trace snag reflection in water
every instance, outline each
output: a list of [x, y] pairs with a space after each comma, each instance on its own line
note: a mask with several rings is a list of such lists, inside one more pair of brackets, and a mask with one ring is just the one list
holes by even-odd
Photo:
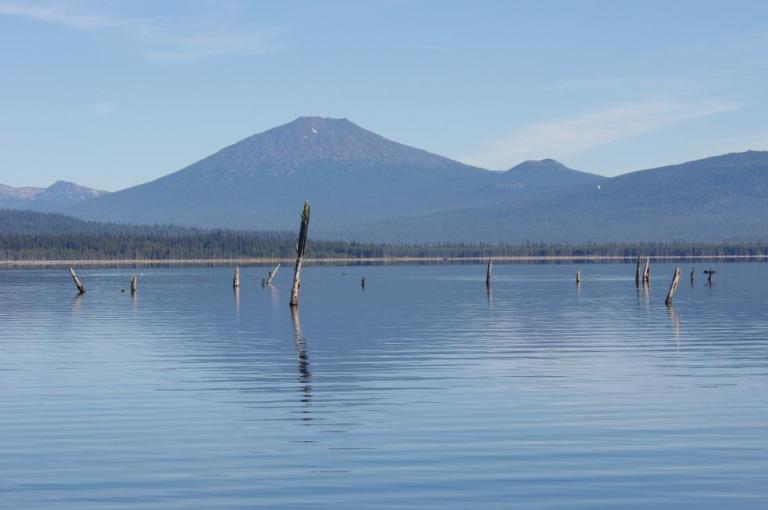
[[301, 401], [305, 404], [305, 408], [302, 412], [304, 421], [312, 421], [309, 409], [312, 395], [310, 363], [306, 350], [305, 340], [302, 333], [298, 307], [290, 307], [294, 334], [299, 374], [299, 379], [302, 395]]

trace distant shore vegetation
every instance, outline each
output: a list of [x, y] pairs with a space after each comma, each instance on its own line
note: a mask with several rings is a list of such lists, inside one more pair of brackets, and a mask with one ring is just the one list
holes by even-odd
[[[61, 215], [36, 213], [0, 209], [0, 259], [8, 261], [103, 260], [204, 260], [276, 258], [289, 258], [295, 255], [296, 234], [291, 232], [208, 230], [171, 226], [138, 226], [88, 222]], [[506, 244], [466, 243], [390, 244], [312, 239], [311, 232], [306, 254], [310, 258], [347, 258], [351, 259], [521, 257], [635, 257], [640, 255], [654, 257], [768, 257], [768, 242], [714, 244], [682, 242], [552, 244], [536, 243]]]

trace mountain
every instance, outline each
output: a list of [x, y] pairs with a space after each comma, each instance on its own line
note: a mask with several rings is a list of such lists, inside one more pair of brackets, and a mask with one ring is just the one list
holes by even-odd
[[548, 192], [561, 190], [579, 186], [596, 184], [608, 178], [571, 169], [561, 163], [552, 159], [545, 159], [537, 161], [531, 160], [521, 163], [503, 173], [493, 186], [498, 189], [526, 190], [530, 192]]
[[[82, 219], [143, 224], [162, 223], [203, 227], [266, 230], [295, 230], [302, 201], [310, 200], [313, 206], [312, 235], [316, 237], [398, 242], [468, 241], [517, 243], [532, 242], [626, 242], [659, 241], [736, 242], [768, 239], [768, 152], [753, 151], [710, 158], [607, 178], [573, 170], [553, 160], [526, 161], [505, 172], [491, 172], [389, 140], [344, 119], [301, 117], [292, 122], [249, 137], [183, 169], [146, 184], [77, 202], [64, 211]], [[28, 200], [42, 200], [43, 192]]]
[[[210, 227], [271, 229], [295, 229], [298, 214], [303, 200], [310, 200], [313, 207], [313, 232], [322, 234], [350, 225], [430, 214], [452, 209], [527, 200], [570, 185], [571, 181], [561, 177], [573, 173], [576, 180], [587, 178], [588, 174], [572, 171], [554, 162], [543, 165], [542, 177], [533, 169], [500, 173], [474, 167], [392, 141], [362, 128], [346, 119], [300, 117], [292, 122], [249, 137], [183, 169], [151, 182], [77, 204], [67, 212], [82, 218], [137, 223], [159, 222]], [[503, 185], [516, 179], [523, 187]], [[549, 178], [555, 172], [561, 178]]]
[[21, 187], [17, 188], [1, 184], [0, 185], [0, 201], [28, 200], [45, 191], [45, 188], [25, 187]]
[[64, 181], [58, 181], [47, 188], [26, 187], [16, 188], [0, 184], [0, 207], [19, 209], [25, 209], [41, 211], [60, 211], [77, 203], [104, 195], [106, 192], [100, 191]]
[[631, 173], [603, 180], [596, 184], [575, 187], [528, 202], [467, 208], [367, 225], [345, 231], [343, 235], [363, 239], [396, 239], [409, 242], [422, 241], [554, 242], [615, 242], [670, 241], [724, 242], [760, 241], [768, 238], [768, 152], [748, 151]]

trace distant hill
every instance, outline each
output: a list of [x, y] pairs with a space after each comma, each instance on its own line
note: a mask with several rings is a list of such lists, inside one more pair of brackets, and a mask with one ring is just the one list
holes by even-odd
[[343, 235], [363, 239], [397, 239], [404, 242], [417, 240], [424, 241], [551, 242], [627, 242], [662, 241], [732, 242], [765, 241], [768, 235], [768, 152], [748, 151], [622, 175], [590, 185], [577, 187], [523, 204], [509, 204], [460, 209], [436, 214], [359, 226], [345, 231]]
[[176, 236], [199, 232], [199, 229], [166, 225], [129, 225], [82, 220], [64, 214], [5, 208], [0, 208], [0, 235], [49, 235], [54, 236], [81, 235], [161, 235]]
[[58, 211], [63, 210], [77, 203], [104, 195], [105, 192], [82, 186], [66, 181], [58, 181], [47, 188], [23, 187], [17, 188], [0, 184], [0, 207], [44, 211]]
[[309, 199], [313, 207], [313, 232], [328, 232], [341, 226], [428, 214], [458, 208], [525, 200], [587, 180], [602, 178], [570, 170], [550, 160], [541, 169], [515, 170], [506, 173], [494, 172], [474, 167], [392, 141], [362, 128], [346, 119], [302, 117], [290, 123], [247, 138], [179, 171], [148, 183], [81, 203], [69, 209], [69, 213], [83, 218], [126, 222], [149, 223], [157, 222], [216, 227], [272, 229], [294, 229], [302, 202]]
[[507, 189], [534, 192], [537, 197], [540, 192], [560, 191], [567, 189], [585, 185], [597, 184], [607, 179], [606, 177], [574, 170], [552, 159], [545, 159], [538, 161], [529, 160], [519, 164], [505, 172], [496, 180], [493, 186], [497, 189]]

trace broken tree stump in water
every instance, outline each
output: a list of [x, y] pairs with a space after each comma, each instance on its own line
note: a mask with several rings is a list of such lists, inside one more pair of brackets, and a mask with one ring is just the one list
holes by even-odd
[[648, 257], [647, 256], [645, 262], [644, 267], [642, 273], [642, 281], [643, 285], [649, 285], [650, 283], [650, 273], [651, 275], [650, 258]]
[[695, 266], [691, 269], [690, 278], [691, 285], [694, 285], [695, 281]]
[[487, 266], [486, 279], [486, 286], [490, 286], [492, 282], [492, 267], [493, 261], [492, 263], [492, 258], [489, 258]]
[[678, 288], [681, 274], [681, 270], [678, 266], [675, 271], [671, 285], [666, 298], [665, 303], [667, 306], [671, 306], [673, 298]]
[[636, 274], [635, 278], [636, 286], [639, 287], [641, 282], [641, 257], [639, 256], [637, 257], [636, 270]]
[[69, 272], [76, 287], [79, 293], [80, 294], [84, 294], [86, 291], [84, 286], [80, 280], [77, 276], [73, 268], [69, 267]]
[[576, 274], [576, 283], [578, 287], [581, 283], [581, 275], [580, 271], [577, 271]]
[[716, 271], [711, 269], [709, 269], [704, 271], [703, 272], [703, 273], [708, 275], [707, 280], [708, 284], [711, 285], [712, 283], [712, 278], [715, 273], [716, 275]]
[[233, 274], [233, 288], [236, 289], [240, 287], [240, 270], [239, 268], [235, 268]]
[[301, 272], [308, 231], [310, 216], [310, 207], [309, 202], [305, 201], [301, 217], [301, 221], [297, 245], [296, 246], [297, 257], [295, 265], [295, 271], [290, 300], [290, 306], [298, 306], [301, 283]]
[[363, 276], [361, 280], [361, 288], [364, 289], [365, 289], [366, 284], [366, 280], [364, 276]]
[[137, 291], [137, 276], [133, 275], [132, 275], [130, 279], [130, 290], [131, 294], [135, 294]]
[[262, 281], [263, 285], [267, 286], [271, 285], [273, 279], [277, 272], [280, 267], [280, 266], [279, 262], [276, 267], [269, 271], [269, 272], [266, 279]]

